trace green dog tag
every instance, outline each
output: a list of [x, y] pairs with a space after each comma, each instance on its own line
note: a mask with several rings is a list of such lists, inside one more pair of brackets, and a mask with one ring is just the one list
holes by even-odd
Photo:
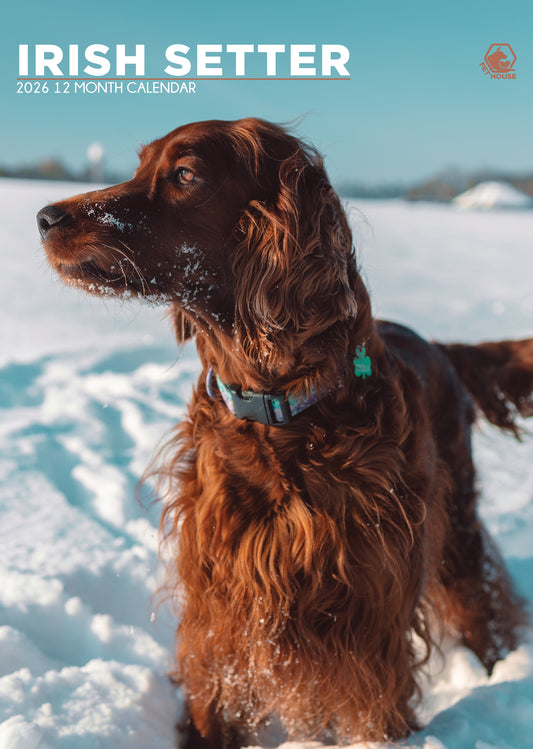
[[371, 358], [366, 355], [366, 349], [364, 345], [356, 347], [356, 354], [353, 360], [355, 375], [364, 379], [372, 374]]

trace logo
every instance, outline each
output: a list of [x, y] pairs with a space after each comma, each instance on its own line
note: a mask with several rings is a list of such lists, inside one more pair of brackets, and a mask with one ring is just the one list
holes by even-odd
[[484, 61], [480, 64], [485, 75], [490, 75], [491, 79], [516, 79], [516, 72], [513, 67], [516, 61], [516, 56], [510, 44], [501, 44], [491, 44], [487, 52], [484, 57]]

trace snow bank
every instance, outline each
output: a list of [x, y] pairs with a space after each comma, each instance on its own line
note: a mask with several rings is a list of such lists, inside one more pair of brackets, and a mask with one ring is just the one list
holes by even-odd
[[512, 208], [517, 209], [529, 208], [533, 207], [533, 199], [529, 196], [508, 183], [495, 181], [488, 181], [479, 184], [466, 191], [453, 199], [453, 203], [458, 207], [462, 209], [481, 209], [488, 210], [501, 208], [506, 209]]
[[[187, 346], [179, 357], [162, 310], [91, 299], [61, 285], [43, 261], [33, 214], [48, 201], [73, 192], [73, 185], [0, 181], [3, 273], [0, 282], [4, 309], [0, 369], [0, 749], [144, 749], [175, 748], [174, 726], [180, 710], [179, 696], [164, 677], [173, 638], [173, 616], [163, 607], [155, 609], [158, 508], [135, 498], [135, 486], [159, 439], [182, 415], [199, 368], [194, 348]], [[531, 287], [533, 214], [461, 214], [448, 207], [371, 202], [360, 204], [368, 221], [352, 205], [350, 212], [360, 256], [378, 312], [416, 326], [424, 335], [468, 339], [533, 334]], [[428, 727], [404, 746], [428, 749], [522, 749], [533, 746], [533, 646], [526, 644], [498, 665], [490, 680], [470, 651], [449, 645], [445, 665], [435, 659], [422, 710]], [[533, 603], [533, 439], [519, 444], [483, 426], [474, 442], [484, 488], [483, 516], [500, 545], [520, 589]], [[319, 746], [309, 742], [284, 746], [299, 749]], [[518, 277], [511, 266], [523, 269]]]

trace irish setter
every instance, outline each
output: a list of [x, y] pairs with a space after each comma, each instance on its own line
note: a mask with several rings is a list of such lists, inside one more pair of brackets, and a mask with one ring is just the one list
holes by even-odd
[[502, 429], [520, 436], [515, 416], [533, 416], [533, 339], [474, 345], [432, 345], [398, 324], [376, 321], [354, 256], [350, 226], [317, 152], [278, 126], [256, 119], [188, 124], [141, 149], [139, 166], [132, 181], [49, 205], [38, 213], [38, 224], [49, 260], [66, 282], [96, 294], [135, 295], [169, 305], [179, 343], [194, 335], [203, 369], [183, 423], [173, 433], [158, 467], [159, 493], [165, 498], [161, 525], [168, 565], [167, 587], [179, 614], [173, 675], [183, 686], [191, 716], [181, 736], [185, 747], [240, 747], [247, 741], [259, 741], [265, 726], [275, 721], [279, 738], [337, 741], [400, 739], [418, 727], [415, 711], [420, 670], [445, 630], [474, 651], [490, 675], [495, 663], [515, 647], [527, 617], [499, 555], [478, 516], [469, 433], [477, 410]]

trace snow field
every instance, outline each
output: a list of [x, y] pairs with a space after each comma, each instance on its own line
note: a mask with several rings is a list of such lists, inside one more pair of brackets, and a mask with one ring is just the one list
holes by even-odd
[[[178, 353], [162, 309], [89, 298], [60, 284], [44, 261], [35, 224], [35, 212], [49, 201], [85, 190], [86, 186], [1, 180], [0, 191], [3, 272], [0, 281], [3, 315], [0, 339], [0, 749], [175, 748], [174, 725], [180, 710], [180, 699], [165, 677], [173, 639], [173, 614], [164, 607], [156, 608], [158, 508], [146, 496], [136, 497], [135, 488], [160, 439], [182, 415], [199, 370], [193, 345]], [[370, 287], [376, 312], [412, 326], [427, 337], [461, 341], [533, 335], [533, 212], [468, 214], [447, 206], [363, 201], [349, 207], [360, 264]], [[448, 642], [446, 663], [435, 657], [421, 710], [428, 727], [404, 745], [408, 749], [523, 749], [533, 746], [533, 647], [531, 639], [497, 666], [490, 680], [472, 653]], [[482, 423], [473, 443], [483, 489], [481, 514], [502, 550], [519, 589], [533, 604], [533, 437], [519, 444]], [[284, 749], [307, 749], [317, 742], [284, 744]]]

